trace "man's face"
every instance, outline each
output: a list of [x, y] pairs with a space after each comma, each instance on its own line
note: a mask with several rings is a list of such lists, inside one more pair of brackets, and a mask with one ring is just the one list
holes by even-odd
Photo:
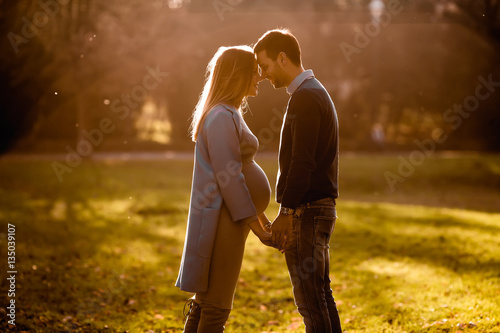
[[273, 60], [267, 56], [267, 52], [264, 50], [257, 53], [257, 61], [260, 68], [262, 72], [261, 74], [263, 79], [268, 79], [274, 87], [276, 89], [280, 88], [285, 86], [285, 82], [286, 80], [283, 69], [279, 65], [277, 60]]

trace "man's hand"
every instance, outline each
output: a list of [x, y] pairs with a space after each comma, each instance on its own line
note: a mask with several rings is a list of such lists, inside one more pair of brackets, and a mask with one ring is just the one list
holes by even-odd
[[262, 234], [258, 235], [259, 240], [265, 245], [267, 246], [276, 248], [272, 242], [271, 239], [271, 234], [267, 232], [264, 233], [266, 234]]
[[291, 228], [293, 217], [292, 215], [287, 215], [281, 214], [276, 217], [271, 227], [272, 231], [272, 243], [277, 247], [283, 252], [285, 244], [286, 238]]

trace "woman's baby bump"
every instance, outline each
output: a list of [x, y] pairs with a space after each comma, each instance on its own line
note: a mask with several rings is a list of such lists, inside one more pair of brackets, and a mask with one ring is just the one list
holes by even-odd
[[265, 173], [255, 161], [251, 160], [244, 162], [242, 168], [242, 172], [245, 177], [245, 181], [250, 193], [252, 200], [257, 211], [259, 215], [264, 212], [268, 205], [270, 201], [271, 195], [271, 190], [269, 182]]

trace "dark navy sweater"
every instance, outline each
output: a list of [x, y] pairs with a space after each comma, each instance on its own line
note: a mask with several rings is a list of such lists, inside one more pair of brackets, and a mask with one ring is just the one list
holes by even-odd
[[292, 95], [289, 101], [282, 128], [279, 158], [279, 170], [276, 191], [276, 201], [284, 207], [295, 208], [300, 204], [306, 203], [328, 197], [338, 198], [338, 152], [339, 148], [338, 121], [337, 114], [333, 103], [328, 93], [321, 83], [313, 77], [305, 80]]

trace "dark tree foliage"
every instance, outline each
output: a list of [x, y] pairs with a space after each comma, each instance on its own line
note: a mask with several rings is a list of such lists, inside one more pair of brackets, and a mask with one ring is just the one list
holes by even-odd
[[500, 43], [500, 0], [446, 0], [446, 4], [455, 6], [446, 11], [446, 15], [450, 18], [489, 36], [498, 43]]
[[[445, 6], [444, 15], [453, 21], [457, 22], [475, 31], [480, 35], [486, 36], [488, 40], [496, 50], [496, 56], [493, 60], [496, 64], [496, 68], [492, 68], [496, 78], [500, 77], [500, 70], [498, 66], [498, 60], [500, 57], [500, 0], [446, 0], [442, 2]], [[496, 150], [500, 150], [500, 118], [497, 113], [498, 107], [497, 105], [493, 113], [486, 117], [482, 117], [479, 125], [485, 135], [489, 137], [490, 148]]]
[[0, 1], [0, 33], [1, 37], [0, 72], [1, 79], [0, 86], [0, 129], [1, 133], [0, 154], [7, 152], [21, 139], [36, 133], [36, 129], [40, 127], [46, 117], [61, 104], [67, 102], [66, 98], [61, 98], [54, 89], [54, 83], [67, 72], [77, 71], [82, 36], [84, 31], [90, 28], [89, 14], [91, 7], [91, 0], [67, 0], [63, 1], [49, 0], [36, 2], [27, 0], [20, 1]]
[[[47, 89], [50, 85], [50, 79], [42, 73], [42, 69], [50, 62], [50, 53], [37, 38], [29, 38], [33, 32], [28, 26], [29, 17], [25, 13], [30, 13], [32, 8], [29, 2], [0, 1], [0, 47], [1, 51], [0, 56], [0, 89], [2, 98], [0, 98], [0, 131], [1, 135], [0, 146], [0, 154], [6, 152], [18, 139], [29, 134], [33, 130], [39, 116], [40, 104], [43, 96], [47, 95]], [[22, 34], [23, 28], [26, 34]]]

